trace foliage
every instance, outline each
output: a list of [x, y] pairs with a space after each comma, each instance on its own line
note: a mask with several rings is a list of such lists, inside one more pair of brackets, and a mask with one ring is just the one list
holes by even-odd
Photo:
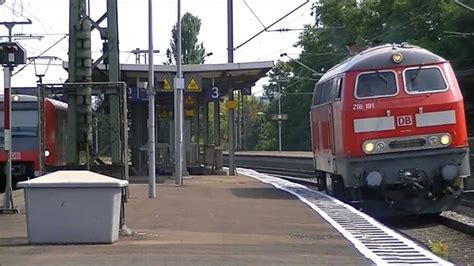
[[[322, 0], [312, 6], [313, 25], [307, 25], [295, 45], [302, 49], [301, 54], [291, 56], [317, 72], [324, 72], [348, 56], [345, 45], [349, 43], [357, 43], [361, 49], [367, 48], [374, 43], [399, 43], [406, 42], [423, 47], [436, 53], [451, 61], [455, 69], [474, 68], [474, 53], [472, 33], [474, 29], [474, 13], [449, 0], [432, 1], [414, 0], [388, 0], [384, 1], [370, 0]], [[271, 114], [278, 114], [278, 89], [280, 84], [283, 95], [281, 99], [282, 113], [288, 114], [288, 121], [283, 121], [282, 140], [284, 150], [310, 150], [310, 144], [309, 113], [311, 101], [311, 96], [303, 93], [309, 93], [313, 91], [314, 85], [319, 77], [302, 67], [294, 61], [290, 60], [286, 62], [279, 61], [269, 75], [271, 79], [270, 84], [265, 87], [264, 100], [268, 101], [265, 119], [271, 121]], [[262, 128], [260, 134], [278, 139], [278, 127], [275, 121], [266, 127]], [[270, 141], [265, 141], [257, 146], [275, 150], [278, 144]], [[474, 6], [474, 0], [463, 0], [464, 5]]]
[[252, 150], [268, 150], [276, 144], [277, 138], [269, 134], [272, 121], [267, 119], [264, 112], [268, 107], [268, 103], [265, 101], [254, 96], [248, 96], [245, 100], [246, 111], [245, 114], [245, 119], [248, 126], [246, 137], [247, 141], [247, 149]]
[[430, 249], [434, 254], [444, 258], [447, 258], [449, 254], [449, 248], [447, 244], [443, 242], [439, 241], [440, 242], [432, 242], [430, 239], [429, 241], [429, 245]]
[[[244, 99], [244, 122], [246, 126], [245, 135], [245, 145], [244, 149], [249, 150], [269, 150], [272, 144], [277, 144], [274, 136], [270, 136], [265, 132], [269, 132], [267, 129], [271, 123], [264, 116], [266, 109], [267, 111], [268, 106], [267, 102], [254, 96], [246, 96]], [[220, 125], [221, 139], [223, 140], [222, 145], [227, 149], [228, 141], [228, 110], [223, 102], [221, 102], [220, 109], [221, 116], [220, 117]], [[214, 120], [211, 114], [209, 117], [209, 126], [214, 127]], [[210, 130], [211, 142], [214, 138], [214, 134], [213, 130]], [[214, 106], [211, 106], [210, 113], [212, 114]]]
[[[205, 49], [203, 43], [198, 43], [198, 36], [200, 31], [201, 23], [201, 19], [189, 13], [185, 13], [181, 20], [182, 30], [182, 37], [181, 35], [183, 62], [185, 64], [200, 64], [204, 63], [205, 59]], [[168, 60], [164, 63], [170, 65], [176, 62], [178, 33], [177, 24], [173, 26], [172, 33], [172, 37], [170, 41], [170, 48], [167, 49], [166, 53]]]

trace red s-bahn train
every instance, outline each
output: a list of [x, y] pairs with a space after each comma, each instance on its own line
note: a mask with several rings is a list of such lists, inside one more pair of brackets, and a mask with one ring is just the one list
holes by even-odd
[[[39, 117], [38, 110], [38, 100], [36, 96], [26, 95], [11, 95], [12, 103], [11, 124], [12, 136], [12, 184], [14, 185], [18, 182], [33, 178], [39, 175], [39, 152], [38, 121]], [[67, 111], [67, 104], [53, 99], [46, 98], [44, 104], [45, 138], [45, 164], [54, 166], [61, 165], [65, 165], [65, 151]], [[0, 191], [4, 190], [6, 181], [5, 176], [5, 167], [7, 159], [7, 153], [4, 149], [4, 127], [3, 103], [4, 99], [2, 94], [0, 101]]]
[[353, 203], [368, 211], [381, 216], [438, 213], [452, 208], [457, 204], [464, 185], [470, 177], [469, 154], [463, 99], [451, 65], [447, 60], [422, 48], [405, 44], [388, 44], [367, 49], [345, 60], [325, 73], [315, 86], [310, 116], [313, 158], [318, 182], [328, 193]]

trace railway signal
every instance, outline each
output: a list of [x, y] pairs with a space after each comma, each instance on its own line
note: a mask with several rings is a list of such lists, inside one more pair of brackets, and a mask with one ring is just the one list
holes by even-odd
[[13, 42], [6, 42], [4, 43], [0, 43], [0, 63], [3, 65], [9, 65], [13, 67], [14, 66], [20, 64], [25, 64], [26, 62], [26, 51], [19, 43]]
[[19, 64], [26, 64], [26, 51], [17, 43], [11, 42], [0, 43], [0, 62], [4, 67], [4, 149], [7, 153], [6, 177], [3, 209], [1, 209], [1, 212], [15, 213], [19, 211], [14, 206], [12, 191], [12, 154], [11, 121], [11, 74], [13, 67]]

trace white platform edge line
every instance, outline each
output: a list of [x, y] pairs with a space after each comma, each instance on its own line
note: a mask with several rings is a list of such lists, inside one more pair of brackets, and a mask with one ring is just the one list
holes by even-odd
[[[384, 261], [377, 255], [370, 250], [350, 233], [315, 205], [299, 194], [284, 185], [290, 185], [290, 187], [296, 187], [311, 190], [305, 186], [275, 177], [259, 173], [253, 170], [238, 168], [237, 170], [246, 175], [259, 180], [264, 183], [270, 184], [277, 188], [285, 191], [295, 196], [314, 210], [319, 214], [342, 234], [365, 256], [379, 265], [385, 265], [388, 263]], [[357, 214], [366, 219], [369, 223], [385, 232], [389, 235], [403, 242], [412, 248], [434, 261], [436, 261], [441, 265], [453, 265], [453, 264], [437, 256], [423, 248], [419, 245], [380, 223], [368, 215], [357, 210], [351, 206], [340, 201], [326, 194], [312, 190], [310, 191], [316, 193], [319, 195], [327, 198], [340, 205], [342, 205], [352, 212]]]

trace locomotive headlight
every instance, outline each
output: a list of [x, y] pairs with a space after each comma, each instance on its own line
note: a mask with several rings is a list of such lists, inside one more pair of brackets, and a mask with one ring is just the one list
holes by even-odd
[[434, 136], [433, 136], [429, 138], [429, 143], [431, 146], [435, 146], [439, 144], [439, 140], [438, 137]]
[[367, 153], [369, 153], [373, 151], [374, 149], [374, 144], [371, 142], [366, 142], [368, 143], [364, 143], [363, 146], [363, 150]]
[[385, 148], [385, 143], [381, 141], [379, 142], [377, 142], [375, 146], [376, 150], [379, 151], [383, 151]]
[[17, 95], [15, 95], [12, 97], [13, 101], [19, 101], [19, 96]]
[[450, 135], [446, 134], [442, 136], [441, 135], [440, 141], [442, 145], [446, 145], [450, 144], [451, 140], [451, 139]]
[[45, 150], [44, 155], [45, 153], [45, 157], [49, 157], [50, 155], [50, 151], [49, 150]]

